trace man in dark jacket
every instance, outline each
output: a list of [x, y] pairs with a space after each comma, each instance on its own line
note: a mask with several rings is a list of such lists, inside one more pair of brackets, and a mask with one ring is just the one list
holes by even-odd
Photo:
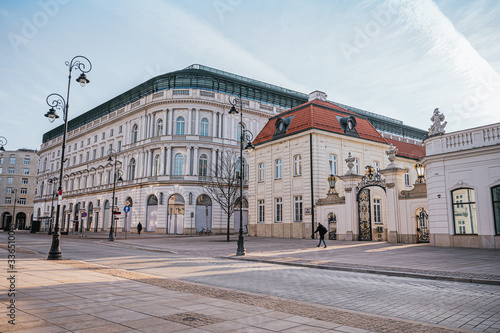
[[139, 222], [137, 226], [137, 230], [139, 235], [141, 234], [142, 228], [142, 224]]
[[318, 226], [315, 232], [314, 233], [318, 232], [320, 236], [320, 238], [319, 242], [317, 246], [318, 248], [321, 244], [322, 241], [324, 245], [324, 248], [328, 247], [327, 246], [324, 239], [325, 234], [328, 232], [326, 228], [320, 223], [318, 223]]

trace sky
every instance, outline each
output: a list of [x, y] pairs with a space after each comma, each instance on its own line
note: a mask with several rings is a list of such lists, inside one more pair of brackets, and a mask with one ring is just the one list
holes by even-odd
[[[428, 130], [433, 110], [438, 107], [447, 119], [446, 133], [500, 122], [500, 1], [494, 0], [386, 0], [382, 1], [312, 0], [140, 0], [103, 1], [99, 0], [0, 0], [0, 136], [7, 138], [6, 150], [16, 150], [20, 148], [39, 149], [44, 133], [62, 124], [62, 117], [50, 124], [44, 116], [48, 109], [46, 98], [51, 92], [66, 96], [68, 72], [65, 62], [78, 55], [86, 56], [92, 62], [92, 69], [87, 75], [91, 83], [82, 88], [74, 80], [71, 85], [69, 115], [70, 120], [155, 76], [184, 68], [192, 64], [201, 64], [305, 93], [319, 90], [327, 93], [328, 99], [397, 119], [413, 127]], [[73, 80], [79, 73], [73, 71]]]

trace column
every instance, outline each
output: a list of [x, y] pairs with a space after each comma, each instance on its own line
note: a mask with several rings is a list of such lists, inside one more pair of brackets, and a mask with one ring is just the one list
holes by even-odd
[[217, 131], [216, 133], [217, 128], [216, 124], [217, 120], [217, 114], [214, 112], [212, 112], [212, 135], [210, 136], [215, 137], [217, 137]]
[[192, 133], [191, 134], [192, 117], [192, 110], [190, 109], [188, 109], [188, 120], [186, 126], [186, 135], [191, 135]]
[[402, 232], [401, 227], [401, 214], [398, 203], [399, 198], [399, 194], [403, 188], [403, 176], [406, 172], [408, 170], [396, 167], [389, 168], [389, 167], [378, 172], [383, 175], [386, 181], [386, 195], [387, 201], [386, 205], [387, 209], [387, 234], [389, 243], [397, 243], [399, 236]]
[[168, 147], [167, 148], [167, 153], [166, 170], [166, 175], [171, 175], [171, 160], [172, 150], [170, 146]]
[[169, 126], [168, 117], [168, 109], [165, 109], [164, 114], [164, 131], [163, 135], [168, 135], [168, 124]]
[[173, 109], [170, 111], [169, 118], [170, 116], [169, 120], [170, 119], [169, 123], [170, 129], [170, 135], [173, 135], [175, 133], [174, 128], [174, 121], [173, 117], [174, 115], [174, 111]]
[[200, 109], [198, 108], [196, 109], [195, 110], [195, 132], [192, 134], [196, 135], [200, 135], [199, 127], [200, 119]]
[[211, 155], [210, 168], [211, 172], [209, 176], [215, 176], [215, 169], [216, 153], [215, 149], [212, 148], [211, 151]]
[[160, 170], [158, 170], [158, 174], [162, 176], [166, 175], [165, 174], [165, 149], [163, 146], [161, 149]]
[[191, 147], [187, 147], [186, 152], [186, 170], [185, 174], [188, 175], [190, 175], [191, 157]]
[[199, 148], [196, 146], [194, 149], [193, 167], [193, 175], [196, 176], [198, 175], [199, 155]]

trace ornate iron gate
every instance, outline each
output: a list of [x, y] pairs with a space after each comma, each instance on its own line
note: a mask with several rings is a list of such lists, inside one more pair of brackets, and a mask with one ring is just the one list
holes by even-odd
[[371, 223], [370, 190], [367, 188], [363, 188], [359, 193], [358, 205], [359, 215], [359, 236], [361, 241], [371, 241], [372, 239]]
[[424, 209], [422, 207], [416, 216], [417, 228], [417, 243], [429, 243], [429, 234], [428, 219], [428, 215]]

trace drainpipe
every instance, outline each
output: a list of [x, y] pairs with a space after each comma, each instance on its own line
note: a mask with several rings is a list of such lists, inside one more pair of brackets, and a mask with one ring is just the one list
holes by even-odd
[[314, 224], [315, 218], [314, 199], [313, 178], [313, 152], [312, 137], [312, 133], [310, 133], [310, 174], [311, 198], [312, 226], [312, 230], [311, 238], [314, 239], [314, 231], [315, 229]]

